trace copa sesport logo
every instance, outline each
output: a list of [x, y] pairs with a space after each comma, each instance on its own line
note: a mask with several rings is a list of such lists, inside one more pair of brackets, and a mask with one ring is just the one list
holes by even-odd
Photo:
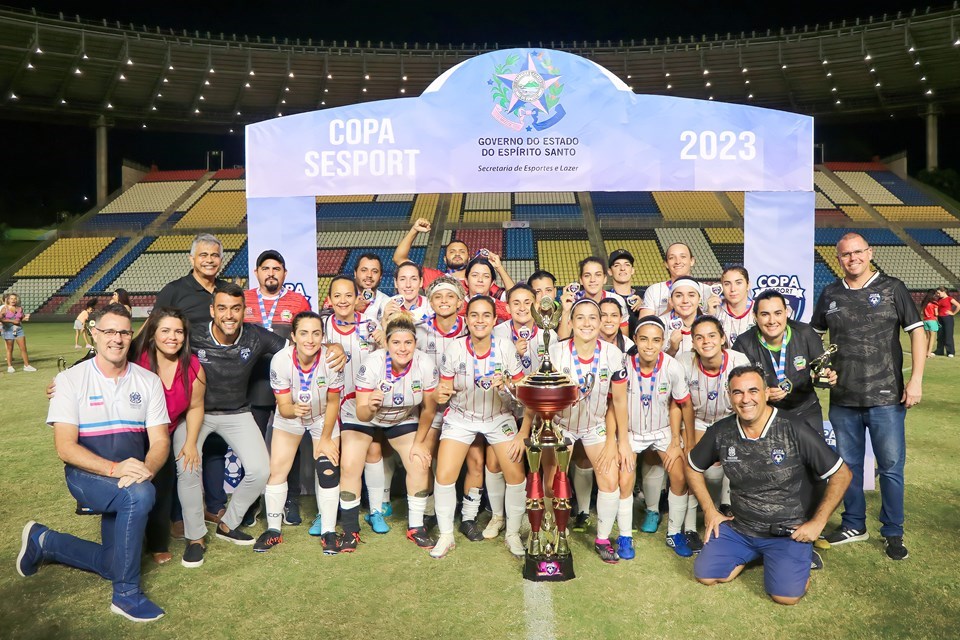
[[[559, 100], [565, 86], [560, 83], [561, 77], [559, 69], [553, 66], [548, 55], [542, 51], [534, 51], [527, 54], [526, 64], [517, 66], [521, 59], [520, 55], [510, 54], [503, 63], [495, 66], [493, 75], [487, 80], [494, 106], [490, 116], [505, 127], [514, 131], [542, 131], [555, 125], [567, 114]], [[547, 118], [552, 110], [553, 115]]]
[[805, 294], [806, 290], [801, 284], [798, 276], [794, 274], [766, 274], [758, 277], [755, 282], [756, 286], [752, 293], [754, 298], [765, 290], [772, 289], [779, 292], [786, 299], [790, 312], [790, 319], [799, 321], [803, 315], [806, 301]]
[[302, 282], [298, 282], [294, 283], [287, 282], [282, 286], [288, 291], [292, 291], [301, 295], [306, 299], [308, 303], [311, 302], [311, 296], [307, 295], [304, 286]]

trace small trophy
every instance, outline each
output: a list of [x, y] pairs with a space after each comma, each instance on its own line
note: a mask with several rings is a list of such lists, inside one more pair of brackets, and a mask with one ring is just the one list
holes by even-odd
[[810, 361], [809, 365], [813, 379], [813, 383], [815, 387], [824, 388], [831, 388], [828, 377], [822, 373], [826, 369], [831, 368], [831, 356], [837, 352], [838, 348], [836, 344], [829, 344], [824, 353]]

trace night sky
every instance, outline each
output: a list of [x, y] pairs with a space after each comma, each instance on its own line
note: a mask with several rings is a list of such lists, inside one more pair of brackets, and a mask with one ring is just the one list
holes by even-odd
[[[470, 2], [374, 1], [363, 0], [268, 3], [123, 2], [53, 1], [16, 2], [5, 0], [4, 5], [50, 14], [81, 15], [84, 19], [130, 22], [168, 28], [279, 37], [396, 42], [497, 43], [502, 47], [524, 44], [528, 41], [622, 40], [707, 34], [773, 29], [813, 24], [927, 7], [927, 3], [885, 0], [832, 2], [672, 2], [635, 0], [576, 2]], [[94, 137], [91, 129], [0, 120], [0, 133], [7, 149], [16, 149], [16, 164], [6, 169], [0, 187], [0, 221], [15, 226], [38, 226], [50, 223], [59, 211], [82, 212], [91, 206], [94, 195]], [[144, 164], [156, 163], [163, 169], [204, 167], [206, 150], [224, 150], [226, 166], [243, 163], [243, 137], [111, 130], [109, 149], [111, 191], [119, 186], [121, 158], [128, 158]], [[876, 126], [817, 127], [818, 141], [827, 142], [828, 160], [864, 160], [908, 148], [912, 169], [919, 168], [923, 157], [923, 123], [918, 117], [886, 124], [885, 135], [876, 136]], [[941, 146], [941, 165], [957, 167], [960, 160], [947, 149]], [[957, 139], [956, 123], [945, 122], [941, 140]], [[278, 7], [278, 11], [248, 8], [253, 5]], [[243, 7], [224, 10], [229, 3]]]

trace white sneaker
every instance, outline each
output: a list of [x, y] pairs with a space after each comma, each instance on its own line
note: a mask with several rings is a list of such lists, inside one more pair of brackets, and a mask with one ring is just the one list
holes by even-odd
[[35, 372], [38, 370], [32, 366], [28, 365], [27, 365], [23, 367], [23, 371], [26, 372]]
[[953, 358], [955, 357], [954, 354], [948, 354], [947, 358]]
[[7, 373], [15, 373], [15, 368], [11, 366], [10, 365], [7, 369]]
[[446, 534], [440, 534], [440, 535], [434, 547], [430, 551], [430, 556], [437, 559], [445, 557], [449, 551], [453, 550], [456, 546], [453, 534], [451, 532]]
[[494, 515], [489, 522], [483, 531], [482, 534], [485, 539], [492, 539], [498, 537], [499, 534], [505, 523], [505, 517]]
[[512, 555], [519, 557], [525, 557], [525, 548], [520, 536], [519, 533], [507, 533], [505, 536], [505, 542]]

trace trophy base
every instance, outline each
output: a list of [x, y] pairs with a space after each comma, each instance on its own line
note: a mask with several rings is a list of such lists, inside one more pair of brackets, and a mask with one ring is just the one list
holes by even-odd
[[562, 582], [576, 578], [571, 555], [560, 556], [556, 555], [541, 555], [533, 556], [528, 553], [525, 557], [523, 575], [524, 579], [535, 582]]

